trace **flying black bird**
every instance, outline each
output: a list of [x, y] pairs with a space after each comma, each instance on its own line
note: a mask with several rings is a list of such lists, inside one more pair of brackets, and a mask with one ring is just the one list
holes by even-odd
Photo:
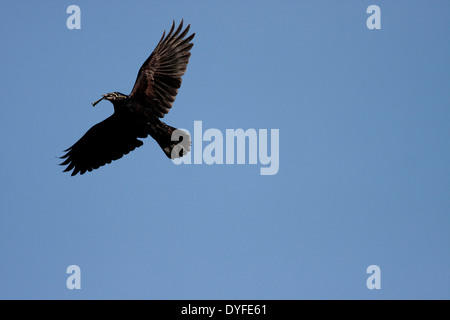
[[166, 124], [159, 119], [169, 112], [172, 106], [186, 70], [190, 55], [190, 49], [194, 46], [190, 41], [194, 38], [195, 33], [187, 37], [190, 26], [189, 24], [183, 32], [183, 19], [176, 30], [174, 21], [167, 36], [163, 35], [153, 52], [140, 68], [133, 89], [129, 95], [116, 92], [105, 94], [101, 99], [91, 104], [94, 106], [105, 98], [115, 106], [113, 115], [89, 129], [73, 146], [65, 150], [66, 154], [60, 158], [65, 159], [60, 165], [67, 165], [64, 173], [73, 169], [72, 176], [78, 173], [83, 174], [118, 159], [144, 144], [139, 138], [145, 138], [149, 135], [155, 139], [166, 155], [172, 159], [180, 157], [190, 151], [190, 136], [185, 132], [177, 129]]

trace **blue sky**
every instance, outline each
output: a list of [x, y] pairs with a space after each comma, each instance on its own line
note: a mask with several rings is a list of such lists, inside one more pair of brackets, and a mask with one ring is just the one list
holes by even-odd
[[[0, 299], [450, 299], [449, 212], [450, 208], [449, 87], [449, 1], [133, 1], [81, 1], [8, 2], [0, 13], [2, 49], [1, 70], [2, 107], [0, 113], [1, 182], [0, 251]], [[226, 165], [174, 165], [149, 137], [143, 146], [121, 159], [92, 173], [74, 177], [62, 172], [58, 157], [93, 125], [112, 114], [112, 104], [103, 102], [93, 109], [90, 104], [109, 91], [131, 92], [138, 70], [169, 26], [182, 18], [196, 34], [191, 59], [175, 104], [163, 121], [193, 132], [194, 121], [202, 121], [204, 129], [279, 129], [279, 172], [273, 176], [259, 175], [260, 164]], [[66, 8], [73, 3], [81, 8], [81, 30], [68, 30]], [[381, 8], [381, 30], [368, 30], [366, 8], [374, 3]], [[66, 289], [67, 266], [78, 265], [81, 270], [81, 290]], [[366, 268], [377, 264], [381, 270], [381, 290], [368, 290]]]

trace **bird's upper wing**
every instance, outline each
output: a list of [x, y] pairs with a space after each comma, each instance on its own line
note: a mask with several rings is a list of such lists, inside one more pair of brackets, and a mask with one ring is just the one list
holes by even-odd
[[183, 25], [183, 19], [178, 27], [174, 32], [175, 26], [175, 21], [166, 37], [165, 32], [155, 49], [139, 70], [135, 84], [130, 94], [130, 98], [137, 100], [150, 107], [153, 113], [160, 118], [164, 117], [169, 111], [175, 99], [178, 89], [181, 85], [181, 78], [184, 74], [186, 70], [190, 55], [190, 49], [194, 46], [190, 41], [194, 38], [195, 33], [184, 39], [189, 30], [190, 24], [181, 32]]
[[87, 171], [90, 171], [118, 159], [143, 144], [137, 137], [145, 138], [146, 134], [138, 131], [138, 126], [126, 119], [118, 117], [115, 113], [113, 115], [89, 129], [82, 138], [81, 138], [71, 147], [65, 150], [66, 154], [60, 158], [65, 160], [60, 165], [68, 165], [64, 172], [71, 171], [73, 168], [72, 177], [78, 173], [83, 174]]

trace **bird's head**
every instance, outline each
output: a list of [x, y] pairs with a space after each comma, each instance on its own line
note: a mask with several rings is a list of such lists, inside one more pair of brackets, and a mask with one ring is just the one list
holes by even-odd
[[111, 101], [111, 102], [115, 101], [124, 100], [128, 98], [128, 96], [119, 92], [115, 92], [111, 93], [108, 93], [103, 95], [102, 98], [101, 98], [93, 103], [91, 104], [94, 106], [104, 99]]

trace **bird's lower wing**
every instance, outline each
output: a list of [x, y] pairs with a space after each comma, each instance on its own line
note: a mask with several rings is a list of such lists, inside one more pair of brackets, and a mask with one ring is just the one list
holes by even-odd
[[120, 158], [136, 148], [141, 146], [143, 142], [137, 139], [138, 136], [145, 139], [145, 135], [136, 133], [136, 126], [127, 120], [121, 119], [114, 113], [112, 116], [97, 124], [87, 131], [84, 136], [77, 141], [73, 146], [65, 150], [66, 154], [60, 158], [65, 159], [60, 165], [68, 165], [64, 172], [71, 171], [73, 168], [72, 177], [78, 173], [83, 174], [87, 171], [91, 171]]

